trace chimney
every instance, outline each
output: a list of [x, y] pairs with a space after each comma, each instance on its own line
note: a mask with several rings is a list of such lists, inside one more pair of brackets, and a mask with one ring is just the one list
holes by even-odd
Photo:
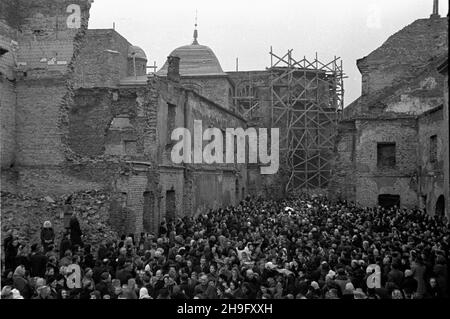
[[429, 17], [434, 18], [438, 18], [440, 17], [439, 12], [439, 0], [433, 0], [433, 11], [431, 16]]
[[168, 60], [168, 65], [167, 78], [168, 80], [176, 82], [180, 82], [180, 73], [179, 68], [180, 62], [180, 58], [175, 56], [169, 56], [167, 62]]

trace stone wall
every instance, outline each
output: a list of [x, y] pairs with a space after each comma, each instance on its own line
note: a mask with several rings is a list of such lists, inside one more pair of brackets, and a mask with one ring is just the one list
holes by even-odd
[[343, 121], [339, 123], [338, 132], [336, 143], [335, 158], [333, 164], [333, 171], [328, 191], [330, 199], [337, 200], [346, 200], [354, 202], [356, 198], [356, 164], [355, 159], [356, 155], [355, 151], [356, 141], [356, 129], [354, 121]]
[[[383, 194], [400, 195], [401, 205], [407, 207], [414, 207], [418, 205], [417, 164], [417, 133], [416, 120], [414, 117], [401, 119], [397, 117], [396, 120], [382, 119], [356, 120], [356, 126], [357, 134], [355, 147], [356, 177], [356, 203], [362, 206], [372, 207], [378, 205], [378, 196]], [[384, 143], [391, 142], [396, 143], [396, 165], [392, 168], [379, 168], [377, 165], [377, 143]]]
[[[418, 118], [418, 145], [421, 145], [418, 149], [420, 174], [420, 191], [424, 206], [429, 214], [433, 215], [435, 213], [436, 205], [439, 196], [444, 195], [444, 163], [445, 147], [444, 143], [445, 133], [445, 124], [443, 120], [443, 107], [441, 106], [427, 112]], [[433, 162], [430, 157], [430, 138], [437, 135], [437, 161]]]

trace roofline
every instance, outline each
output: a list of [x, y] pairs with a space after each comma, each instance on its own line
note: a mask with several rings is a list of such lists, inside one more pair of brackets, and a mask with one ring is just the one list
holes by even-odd
[[431, 114], [439, 111], [443, 109], [443, 104], [440, 104], [440, 105], [433, 108], [422, 113], [418, 115], [418, 119], [419, 118], [425, 117]]
[[[235, 84], [233, 80], [228, 74], [224, 73], [225, 74], [215, 74], [195, 75], [180, 75], [181, 80], [186, 79], [206, 78], [222, 78], [227, 79], [230, 84], [231, 84], [234, 88]], [[157, 73], [155, 74], [159, 77], [163, 78], [167, 78], [167, 74], [161, 75]]]

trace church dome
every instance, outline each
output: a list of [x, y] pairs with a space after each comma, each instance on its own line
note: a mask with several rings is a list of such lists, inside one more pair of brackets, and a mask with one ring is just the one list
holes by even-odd
[[142, 59], [147, 60], [147, 57], [144, 50], [141, 48], [137, 46], [130, 46], [128, 50], [128, 58], [133, 58], [133, 54], [136, 58], [137, 59]]
[[[190, 45], [182, 46], [174, 50], [170, 55], [175, 56], [180, 58], [180, 76], [198, 76], [225, 75], [217, 58], [212, 49], [207, 46], [198, 44], [197, 39], [197, 31], [194, 34], [194, 42]], [[167, 61], [162, 68], [156, 74], [160, 76], [167, 76], [168, 65]]]

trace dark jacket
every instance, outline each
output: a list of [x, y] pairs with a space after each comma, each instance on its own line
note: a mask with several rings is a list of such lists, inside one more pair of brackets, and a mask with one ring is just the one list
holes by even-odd
[[48, 245], [54, 242], [55, 236], [55, 234], [53, 228], [42, 228], [40, 237], [41, 239], [42, 245]]
[[418, 285], [417, 280], [416, 280], [412, 277], [406, 277], [403, 282], [402, 288], [406, 293], [411, 294], [417, 291]]
[[70, 232], [71, 240], [73, 245], [77, 245], [82, 246], [82, 242], [81, 238], [82, 234], [81, 228], [78, 220], [76, 217], [72, 217], [69, 224], [70, 228]]
[[101, 281], [101, 282], [95, 285], [95, 290], [99, 291], [101, 294], [103, 298], [104, 295], [108, 295], [112, 296], [114, 294], [114, 290], [111, 283], [109, 282]]
[[402, 271], [395, 269], [393, 269], [388, 273], [387, 277], [387, 281], [395, 283], [398, 287], [402, 287], [403, 282], [403, 278], [404, 276]]
[[59, 249], [60, 254], [60, 258], [63, 258], [67, 250], [71, 250], [72, 248], [72, 242], [70, 241], [71, 240], [66, 238], [62, 240], [60, 244], [60, 251]]
[[46, 270], [47, 260], [46, 256], [41, 253], [33, 253], [30, 258], [30, 275], [33, 277], [39, 277], [43, 278], [45, 275]]

